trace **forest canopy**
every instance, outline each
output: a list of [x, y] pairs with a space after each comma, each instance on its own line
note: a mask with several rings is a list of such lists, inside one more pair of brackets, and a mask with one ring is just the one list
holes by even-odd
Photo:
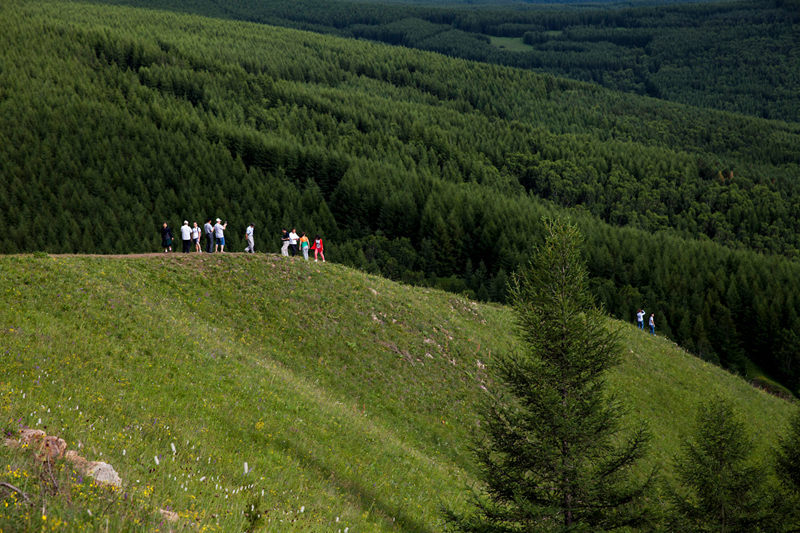
[[450, 56], [535, 70], [595, 83], [614, 89], [693, 105], [743, 113], [773, 119], [800, 121], [800, 0], [757, 0], [695, 3], [659, 2], [655, 5], [634, 7], [600, 2], [578, 5], [566, 1], [554, 5], [504, 6], [501, 2], [481, 1], [475, 6], [462, 6], [444, 2], [422, 5], [412, 2], [330, 0], [322, 3], [311, 0], [229, 0], [223, 5], [211, 0], [94, 0], [99, 2], [153, 7], [296, 28], [439, 52]]

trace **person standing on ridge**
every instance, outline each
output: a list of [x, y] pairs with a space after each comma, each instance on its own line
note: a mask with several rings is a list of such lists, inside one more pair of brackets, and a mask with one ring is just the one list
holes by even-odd
[[226, 229], [227, 223], [222, 223], [221, 219], [217, 218], [214, 226], [215, 246], [215, 251], [224, 252], [225, 241], [224, 234], [224, 230]]
[[281, 238], [282, 242], [281, 253], [283, 257], [288, 257], [288, 252], [290, 244], [288, 231], [284, 228], [282, 231], [282, 236]]
[[650, 331], [652, 335], [655, 335], [655, 327], [654, 314], [651, 314], [649, 318], [649, 323]]
[[171, 229], [165, 221], [161, 229], [162, 243], [162, 247], [165, 253], [172, 251], [172, 246], [173, 234]]
[[289, 234], [289, 243], [290, 255], [293, 257], [298, 254], [298, 244], [299, 236], [296, 232], [296, 230], [294, 227]]
[[245, 249], [245, 253], [254, 253], [254, 223], [251, 223], [246, 229], [245, 235], [245, 239], [248, 245]]
[[183, 224], [180, 229], [181, 234], [182, 246], [182, 253], [190, 253], [191, 237], [191, 229], [187, 220], [184, 220]]
[[305, 232], [302, 232], [302, 235], [299, 240], [300, 247], [303, 255], [304, 260], [308, 261], [309, 240]]
[[314, 242], [311, 248], [314, 250], [315, 260], [316, 263], [318, 256], [321, 256], [323, 263], [325, 260], [323, 249], [324, 246], [321, 236], [316, 234]]
[[195, 252], [202, 253], [201, 245], [200, 244], [201, 230], [196, 221], [194, 221], [191, 233], [192, 242], [195, 244]]
[[212, 223], [211, 225], [212, 220], [210, 217], [204, 225], [204, 230], [207, 240], [207, 253], [213, 253], [215, 248], [214, 229]]
[[637, 319], [637, 324], [639, 328], [643, 330], [644, 324], [644, 318], [645, 314], [646, 314], [644, 310], [640, 308], [638, 312], [636, 313]]

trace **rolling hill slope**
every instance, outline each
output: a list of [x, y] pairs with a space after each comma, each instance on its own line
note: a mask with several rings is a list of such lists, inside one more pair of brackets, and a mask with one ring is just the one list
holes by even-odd
[[660, 102], [522, 70], [451, 59], [441, 55], [285, 29], [147, 9], [68, 2], [10, 0], [0, 9], [0, 154], [0, 212], [3, 216], [0, 252], [142, 252], [157, 249], [160, 223], [220, 216], [231, 220], [230, 245], [238, 250], [244, 224], [256, 222], [260, 249], [276, 250], [278, 229], [288, 224], [338, 243], [337, 261], [408, 282], [472, 294], [480, 300], [502, 300], [505, 280], [541, 238], [541, 215], [557, 213], [578, 220], [587, 239], [587, 257], [595, 293], [613, 315], [627, 319], [638, 305], [658, 310], [664, 333], [701, 357], [742, 373], [751, 361], [796, 393], [800, 385], [800, 297], [800, 187], [798, 157], [800, 126]]
[[[512, 317], [505, 306], [478, 304], [449, 293], [403, 285], [337, 265], [294, 261], [258, 254], [254, 256], [228, 255], [159, 256], [140, 258], [9, 256], [0, 258], [0, 414], [7, 437], [24, 425], [61, 436], [92, 460], [109, 461], [122, 476], [124, 487], [114, 497], [66, 475], [61, 487], [73, 487], [71, 503], [57, 496], [47, 500], [47, 524], [62, 522], [65, 527], [116, 530], [151, 530], [162, 521], [157, 509], [177, 510], [182, 528], [195, 521], [203, 530], [241, 531], [260, 520], [267, 531], [441, 531], [441, 506], [462, 506], [465, 486], [476, 481], [468, 447], [476, 425], [475, 407], [485, 384], [485, 369], [497, 353], [514, 348]], [[664, 478], [671, 478], [670, 461], [699, 401], [716, 393], [731, 398], [745, 416], [762, 453], [783, 428], [791, 406], [686, 353], [664, 338], [644, 335], [631, 325], [613, 322], [622, 331], [625, 347], [624, 362], [608, 376], [612, 387], [631, 408], [631, 420], [646, 419], [655, 435], [649, 462], [660, 465]], [[40, 484], [25, 453], [0, 447], [0, 479], [33, 493]], [[0, 510], [0, 527], [40, 530], [42, 516], [19, 503]]]

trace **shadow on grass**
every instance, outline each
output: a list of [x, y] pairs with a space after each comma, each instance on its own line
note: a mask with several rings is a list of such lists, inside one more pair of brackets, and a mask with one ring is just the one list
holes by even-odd
[[433, 529], [408, 514], [397, 506], [379, 499], [375, 492], [356, 479], [344, 477], [320, 460], [313, 457], [299, 445], [285, 439], [271, 440], [269, 444], [285, 452], [305, 467], [317, 473], [323, 479], [333, 483], [343, 491], [351, 495], [363, 509], [373, 508], [379, 511], [387, 522], [394, 518], [395, 522], [389, 522], [403, 531], [414, 533], [434, 533]]

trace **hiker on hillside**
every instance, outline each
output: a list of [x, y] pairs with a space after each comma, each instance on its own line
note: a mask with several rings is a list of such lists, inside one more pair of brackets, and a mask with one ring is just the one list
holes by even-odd
[[227, 226], [227, 222], [222, 223], [221, 219], [217, 218], [214, 226], [215, 246], [215, 251], [224, 252], [225, 240], [224, 235], [224, 231]]
[[289, 237], [289, 232], [284, 228], [282, 231], [282, 236], [281, 238], [282, 242], [281, 253], [283, 257], [288, 257], [288, 252], [290, 244]]
[[180, 229], [181, 234], [182, 246], [182, 253], [190, 253], [191, 237], [191, 229], [187, 220], [184, 220], [183, 224]]
[[294, 227], [289, 234], [289, 250], [292, 257], [296, 256], [298, 253], [298, 244], [299, 236]]
[[299, 239], [299, 243], [303, 256], [304, 260], [308, 261], [309, 240], [304, 231]]
[[193, 226], [191, 230], [191, 239], [195, 246], [195, 252], [202, 253], [200, 242], [201, 233], [201, 229], [196, 221], [194, 221]]
[[247, 253], [254, 253], [254, 223], [251, 223], [246, 229], [245, 235], [245, 239], [247, 243], [247, 246], [244, 251]]
[[172, 251], [172, 246], [173, 234], [171, 229], [165, 221], [161, 229], [162, 243], [162, 247], [165, 253]]
[[325, 259], [323, 251], [323, 242], [320, 235], [316, 235], [314, 242], [310, 248], [314, 250], [315, 262], [317, 262], [319, 256], [321, 257], [323, 262], [325, 262]]
[[639, 328], [643, 330], [644, 326], [644, 318], [645, 314], [646, 314], [644, 310], [640, 308], [638, 312], [636, 313], [637, 319], [637, 324]]
[[207, 253], [213, 253], [215, 246], [214, 229], [212, 224], [212, 220], [210, 217], [204, 225], [204, 232], [207, 239]]
[[654, 314], [651, 314], [649, 318], [649, 323], [650, 331], [652, 335], [655, 335], [655, 327]]

